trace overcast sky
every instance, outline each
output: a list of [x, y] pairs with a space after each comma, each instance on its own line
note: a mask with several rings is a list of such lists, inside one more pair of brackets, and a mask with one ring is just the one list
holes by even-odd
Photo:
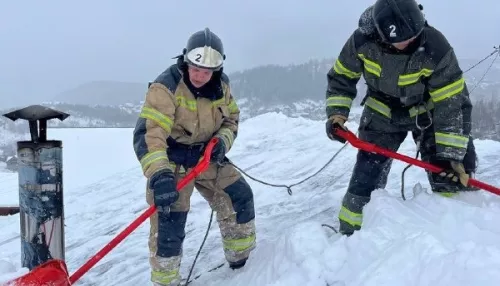
[[[360, 14], [373, 0], [338, 1], [332, 0], [259, 0], [245, 1], [223, 0], [192, 0], [188, 1], [156, 0], [94, 0], [76, 1], [58, 0], [38, 1], [17, 0], [0, 2], [0, 35], [1, 39], [0, 68], [0, 104], [6, 106], [5, 98], [14, 97], [18, 100], [46, 98], [85, 82], [96, 80], [109, 80], [142, 82], [146, 83], [167, 67], [173, 63], [172, 57], [180, 53], [190, 34], [207, 26], [220, 36], [224, 42], [227, 56], [226, 70], [230, 72], [268, 63], [283, 64], [304, 62], [312, 58], [336, 57], [343, 44], [355, 28]], [[429, 23], [442, 31], [455, 48], [459, 57], [482, 58], [493, 50], [493, 46], [500, 44], [500, 0], [467, 1], [463, 0], [421, 0]]]

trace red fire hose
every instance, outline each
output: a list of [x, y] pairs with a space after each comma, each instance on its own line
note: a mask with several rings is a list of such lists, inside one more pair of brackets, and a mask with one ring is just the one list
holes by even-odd
[[[72, 275], [68, 278], [68, 272], [64, 261], [58, 260], [51, 260], [35, 268], [29, 273], [8, 283], [7, 286], [27, 285], [36, 286], [71, 286], [87, 272], [140, 225], [156, 211], [156, 208], [153, 204], [128, 226], [83, 265]], [[203, 159], [182, 179], [177, 183], [177, 190], [179, 191], [183, 188], [198, 175], [206, 170], [210, 163], [210, 156], [212, 151], [219, 139], [213, 138], [208, 144], [204, 152]]]
[[[388, 150], [380, 147], [374, 144], [366, 142], [356, 137], [356, 135], [350, 131], [340, 128], [336, 128], [335, 131], [337, 135], [343, 138], [349, 142], [353, 147], [369, 152], [376, 153], [395, 159], [423, 168], [435, 173], [439, 173], [443, 171], [443, 168], [438, 167], [428, 163], [403, 155], [399, 153]], [[500, 188], [495, 187], [477, 180], [471, 178], [468, 182], [470, 186], [476, 187], [490, 192], [497, 195], [500, 195]]]

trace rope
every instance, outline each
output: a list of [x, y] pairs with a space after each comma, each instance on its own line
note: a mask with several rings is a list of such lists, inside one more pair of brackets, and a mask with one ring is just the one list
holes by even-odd
[[[292, 190], [290, 189], [294, 186], [301, 184], [315, 176], [325, 169], [338, 155], [347, 145], [347, 141], [332, 157], [325, 165], [313, 174], [298, 182], [290, 185], [278, 184], [274, 184], [263, 181], [255, 178], [251, 176], [228, 159], [228, 163], [234, 167], [242, 173], [248, 177], [253, 180], [269, 186], [278, 187], [286, 187], [289, 195], [292, 195]], [[199, 275], [191, 280], [190, 279], [193, 272], [198, 258], [202, 250], [208, 236], [211, 226], [213, 220], [213, 216], [214, 210], [212, 209], [207, 229], [203, 240], [198, 250], [190, 269], [188, 276], [186, 280], [185, 286], [189, 285], [191, 282], [199, 277]], [[208, 271], [211, 271], [217, 269], [223, 266], [225, 264], [221, 264]], [[328, 225], [323, 225], [330, 228], [337, 233], [336, 229]], [[220, 165], [217, 167], [219, 168], [222, 166]]]
[[498, 47], [494, 47], [494, 51], [484, 58], [469, 68], [465, 71], [463, 72], [466, 73], [474, 68], [490, 57], [494, 55], [495, 53], [499, 53], [500, 51], [500, 46]]
[[[415, 124], [418, 129], [420, 132], [416, 141], [416, 154], [415, 159], [417, 159], [420, 153], [420, 149], [424, 138], [425, 130], [432, 126], [433, 122], [431, 113], [427, 106], [421, 102], [422, 105], [425, 109], [427, 117], [429, 121], [429, 123], [425, 126], [421, 126], [418, 122], [419, 114], [417, 113], [415, 117]], [[404, 177], [407, 170], [412, 166], [414, 166], [412, 164], [408, 164], [404, 169], [402, 172], [401, 187], [401, 195], [404, 201], [406, 198], [404, 192], [404, 182], [405, 178]]]
[[[405, 172], [412, 166], [413, 166], [412, 164], [408, 164], [404, 169], [402, 172], [401, 181], [401, 193], [402, 199], [406, 201], [406, 197], [404, 192], [405, 178]], [[417, 151], [416, 154], [415, 159], [417, 159], [420, 153], [419, 147], [417, 147]], [[423, 132], [422, 133], [423, 135]]]
[[326, 164], [313, 174], [298, 182], [290, 185], [269, 183], [262, 180], [256, 178], [250, 175], [243, 170], [239, 167], [229, 160], [229, 163], [238, 170], [246, 176], [255, 181], [263, 184], [266, 185], [274, 187], [282, 187], [286, 188], [289, 195], [292, 195], [292, 190], [291, 188], [300, 184], [301, 184], [317, 175], [327, 167], [338, 155], [347, 145], [347, 141], [332, 157]]
[[323, 227], [326, 227], [330, 229], [336, 233], [338, 233], [338, 230], [334, 227], [328, 224], [322, 224]]
[[487, 69], [478, 82], [473, 88], [470, 92], [470, 94], [478, 87], [481, 82], [485, 77], [491, 68], [495, 61], [496, 61], [500, 54], [500, 50], [498, 49], [493, 53], [496, 53], [496, 55], [494, 59], [492, 61]]
[[208, 236], [211, 225], [212, 224], [214, 211], [212, 209], [211, 213], [210, 218], [206, 232], [203, 240], [196, 255], [189, 272], [188, 276], [186, 280], [186, 286], [193, 281], [192, 280], [189, 280], [191, 276], [198, 258], [200, 254]]

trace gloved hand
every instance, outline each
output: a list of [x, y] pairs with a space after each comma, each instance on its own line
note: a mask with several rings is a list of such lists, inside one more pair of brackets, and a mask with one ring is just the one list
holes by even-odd
[[179, 197], [179, 194], [176, 188], [175, 179], [174, 175], [172, 171], [167, 169], [159, 171], [150, 178], [150, 182], [149, 187], [153, 193], [154, 203], [156, 207], [158, 212], [164, 212], [168, 211], [170, 205], [177, 201]]
[[343, 128], [345, 131], [346, 129], [344, 125], [347, 120], [347, 118], [341, 115], [333, 115], [327, 120], [326, 125], [326, 132], [328, 137], [332, 140], [342, 142], [340, 143], [345, 143], [346, 141], [345, 139], [336, 135], [334, 131], [334, 128], [338, 127]]
[[218, 142], [217, 143], [212, 150], [210, 161], [214, 163], [222, 163], [225, 157], [226, 151], [226, 144], [225, 144], [223, 139], [219, 137], [216, 138], [218, 138]]
[[439, 173], [439, 176], [450, 183], [453, 183], [457, 184], [459, 183], [465, 187], [467, 187], [470, 176], [466, 173], [464, 166], [462, 163], [454, 161], [450, 161], [450, 164], [452, 169], [450, 170], [444, 170], [443, 172]]

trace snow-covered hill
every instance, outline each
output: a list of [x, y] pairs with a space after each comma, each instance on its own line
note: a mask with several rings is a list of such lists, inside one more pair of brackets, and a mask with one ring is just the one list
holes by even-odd
[[[294, 194], [290, 197], [284, 188], [273, 188], [247, 179], [254, 189], [258, 246], [243, 269], [232, 271], [225, 266], [211, 273], [205, 271], [224, 261], [218, 226], [214, 223], [193, 274], [204, 274], [189, 285], [260, 285], [284, 286], [325, 285], [347, 286], [356, 285], [498, 285], [500, 278], [500, 197], [482, 191], [446, 198], [428, 193], [417, 186], [428, 188], [425, 173], [417, 167], [410, 168], [406, 175], [406, 193], [409, 197], [415, 185], [417, 192], [410, 200], [403, 201], [400, 196], [400, 176], [405, 164], [395, 161], [386, 190], [376, 190], [366, 208], [363, 229], [348, 238], [337, 235], [320, 225], [326, 223], [336, 226], [340, 201], [348, 184], [356, 153], [353, 147], [347, 146], [323, 172], [303, 184], [293, 188]], [[64, 140], [64, 181], [66, 224], [66, 255], [71, 274], [147, 208], [144, 188], [145, 182], [131, 146], [132, 129], [59, 129], [51, 132], [49, 137]], [[301, 118], [289, 118], [282, 114], [268, 113], [242, 122], [236, 145], [228, 155], [234, 163], [259, 179], [278, 184], [292, 184], [317, 171], [342, 145], [326, 139], [323, 123]], [[123, 286], [148, 285], [149, 273], [147, 240], [150, 225], [148, 220], [83, 277], [76, 285], [118, 285]], [[26, 272], [20, 266], [19, 220], [17, 216], [0, 218], [0, 282]], [[187, 226], [182, 273], [185, 277], [202, 240], [209, 219], [210, 208], [196, 191], [193, 195]], [[500, 143], [487, 140], [475, 140], [480, 159], [477, 179], [499, 186]], [[0, 192], [2, 204], [17, 203], [17, 175], [0, 173]], [[414, 144], [408, 137], [399, 151], [414, 157]], [[357, 124], [351, 123], [349, 127], [354, 131]]]
[[[241, 110], [240, 118], [242, 121], [269, 112], [279, 112], [291, 117], [301, 117], [318, 120], [325, 120], [325, 105], [326, 75], [334, 62], [333, 59], [315, 59], [303, 63], [285, 66], [271, 65], [261, 66], [229, 74], [231, 81], [232, 91]], [[135, 83], [104, 81], [95, 81], [78, 86], [55, 97], [44, 105], [70, 114], [71, 116], [63, 122], [55, 120], [49, 122], [49, 126], [66, 127], [133, 127], [141, 108], [147, 87], [147, 82]], [[500, 83], [499, 79], [500, 71], [499, 65], [493, 65], [484, 78], [483, 77], [493, 59], [488, 59], [465, 74], [466, 80], [472, 93], [471, 97], [478, 107], [473, 110], [473, 133], [476, 138], [500, 139], [499, 127], [495, 127], [496, 119], [491, 116], [481, 119], [482, 114], [499, 114]], [[28, 135], [27, 122], [14, 123], [0, 116], [0, 149], [10, 154], [15, 151], [15, 140]], [[366, 91], [364, 80], [362, 78], [358, 84], [358, 95], [353, 105], [358, 107]], [[460, 59], [461, 67], [465, 70], [477, 63], [478, 59]], [[482, 82], [474, 89], [480, 78]], [[12, 110], [3, 110], [2, 114]], [[349, 118], [355, 122], [357, 118]]]
[[[326, 74], [331, 69], [335, 58], [314, 59], [307, 62], [285, 66], [273, 65], [266, 65], [240, 71], [229, 73], [233, 93], [242, 111], [242, 120], [269, 112], [280, 112], [293, 117], [301, 116], [313, 119], [324, 120], [324, 106], [326, 86]], [[139, 110], [147, 88], [147, 82], [137, 83], [102, 81], [96, 81], [83, 84], [54, 97], [51, 102], [60, 102], [90, 106], [105, 105], [93, 110], [84, 110], [84, 108], [70, 108], [63, 105], [64, 109], [75, 111], [75, 115], [87, 119], [77, 120], [70, 119], [71, 124], [88, 121], [92, 125], [122, 126], [131, 122]], [[487, 74], [483, 77], [493, 59], [490, 58], [464, 74], [470, 90], [474, 89], [471, 97], [475, 101], [481, 99], [491, 99], [498, 103], [498, 95], [500, 88], [500, 69], [497, 65], [493, 65]], [[481, 57], [477, 59], [459, 59], [461, 67], [465, 71], [478, 62]], [[366, 92], [366, 86], [362, 78], [358, 85], [358, 96], [355, 102], [355, 106], [359, 103]], [[474, 88], [480, 79], [482, 80], [475, 90]], [[151, 74], [151, 81], [157, 76]], [[123, 111], [129, 112], [130, 118]], [[115, 115], [110, 118], [109, 113]]]

